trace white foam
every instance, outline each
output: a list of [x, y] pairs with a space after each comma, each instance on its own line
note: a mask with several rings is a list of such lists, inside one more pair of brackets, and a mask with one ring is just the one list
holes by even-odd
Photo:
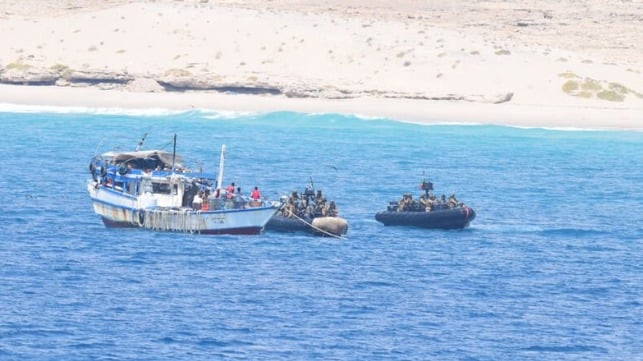
[[523, 125], [501, 124], [497, 124], [497, 126], [502, 126], [512, 128], [528, 130], [533, 129], [539, 129], [551, 131], [577, 132], [587, 132], [610, 131], [643, 131], [643, 129], [639, 128], [621, 128], [623, 129], [604, 127], [605, 128], [597, 127], [593, 128], [573, 127], [569, 127], [539, 126], [527, 126]]
[[227, 120], [241, 117], [245, 117], [259, 114], [261, 113], [246, 111], [248, 112], [240, 111], [226, 111], [210, 109], [200, 108], [196, 111], [201, 113], [203, 118], [213, 120]]
[[161, 116], [187, 114], [197, 114], [203, 118], [208, 119], [230, 119], [257, 114], [253, 112], [229, 111], [202, 108], [182, 109], [183, 110], [160, 108], [130, 108], [108, 107], [90, 107], [68, 106], [40, 105], [27, 105], [4, 103], [0, 103], [0, 112], [11, 113], [44, 113], [67, 114], [83, 114], [106, 115], [147, 116]]
[[89, 107], [67, 106], [41, 105], [23, 105], [4, 103], [0, 103], [0, 112], [25, 113], [45, 113], [68, 114], [93, 114], [116, 115], [147, 116], [157, 116], [178, 114], [185, 113], [185, 111], [172, 110], [161, 108], [115, 108]]

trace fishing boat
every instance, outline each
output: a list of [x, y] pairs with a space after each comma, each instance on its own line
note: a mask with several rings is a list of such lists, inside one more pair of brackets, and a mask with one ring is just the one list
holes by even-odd
[[469, 226], [471, 221], [475, 219], [476, 213], [473, 209], [456, 199], [454, 193], [447, 199], [443, 194], [439, 199], [428, 192], [433, 189], [433, 183], [424, 181], [420, 184], [420, 188], [426, 192], [417, 200], [413, 200], [411, 193], [405, 193], [400, 201], [390, 201], [387, 210], [379, 212], [375, 215], [376, 220], [387, 226], [412, 226], [424, 228], [439, 229], [461, 229]]
[[303, 232], [323, 236], [340, 237], [346, 234], [348, 229], [348, 222], [343, 218], [339, 217], [339, 212], [334, 201], [327, 202], [320, 189], [315, 192], [312, 178], [310, 182], [306, 187], [303, 193], [293, 192], [288, 196], [282, 197], [281, 201], [282, 205], [278, 212], [272, 217], [266, 226], [266, 230], [280, 232]]
[[141, 139], [135, 150], [106, 152], [92, 158], [89, 164], [90, 178], [87, 182], [87, 190], [91, 199], [95, 213], [99, 215], [106, 227], [142, 228], [157, 231], [183, 232], [202, 234], [240, 234], [255, 235], [261, 233], [265, 225], [280, 207], [282, 203], [248, 199], [231, 193], [221, 188], [225, 155], [225, 144], [221, 149], [218, 176], [200, 171], [194, 171], [184, 166], [181, 157], [176, 154], [176, 134], [173, 139], [174, 149], [172, 153], [162, 150], [139, 150], [146, 136]]

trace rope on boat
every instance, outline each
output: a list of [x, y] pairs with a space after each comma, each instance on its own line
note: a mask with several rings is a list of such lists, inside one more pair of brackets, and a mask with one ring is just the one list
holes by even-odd
[[290, 212], [291, 215], [305, 224], [318, 231], [329, 236], [343, 240], [348, 240], [344, 237], [328, 232], [313, 225], [297, 215], [292, 212]]

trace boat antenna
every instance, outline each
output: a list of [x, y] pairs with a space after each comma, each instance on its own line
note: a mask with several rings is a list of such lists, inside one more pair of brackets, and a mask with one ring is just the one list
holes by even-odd
[[425, 171], [423, 171], [423, 177], [422, 182], [420, 185], [420, 189], [425, 191], [425, 194], [427, 198], [429, 195], [429, 191], [432, 190], [433, 190], [433, 183], [429, 181], [428, 183], [426, 180]]
[[135, 149], [135, 151], [139, 151], [143, 144], [146, 138], [148, 133], [146, 132], [139, 141]]
[[224, 167], [225, 155], [226, 146], [227, 145], [223, 144], [221, 149], [220, 160], [218, 176], [217, 181], [217, 194], [221, 193], [220, 192], [221, 187], [223, 178], [223, 171]]
[[175, 171], [176, 152], [176, 139], [177, 137], [175, 133], [173, 140], [173, 149], [172, 166], [172, 173], [176, 172]]
[[106, 137], [103, 137], [100, 142], [96, 145], [94, 156], [95, 158], [98, 153], [99, 146], [100, 148], [104, 142], [105, 138]]

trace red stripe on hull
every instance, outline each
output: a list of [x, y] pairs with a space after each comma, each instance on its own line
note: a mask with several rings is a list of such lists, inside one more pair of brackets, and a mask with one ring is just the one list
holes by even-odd
[[128, 222], [119, 222], [108, 219], [104, 217], [101, 217], [103, 222], [106, 227], [111, 228], [138, 228], [138, 226]]
[[213, 235], [231, 234], [232, 235], [257, 235], [261, 233], [261, 228], [253, 227], [246, 228], [236, 228], [232, 229], [214, 230], [205, 230], [200, 232], [200, 234]]

